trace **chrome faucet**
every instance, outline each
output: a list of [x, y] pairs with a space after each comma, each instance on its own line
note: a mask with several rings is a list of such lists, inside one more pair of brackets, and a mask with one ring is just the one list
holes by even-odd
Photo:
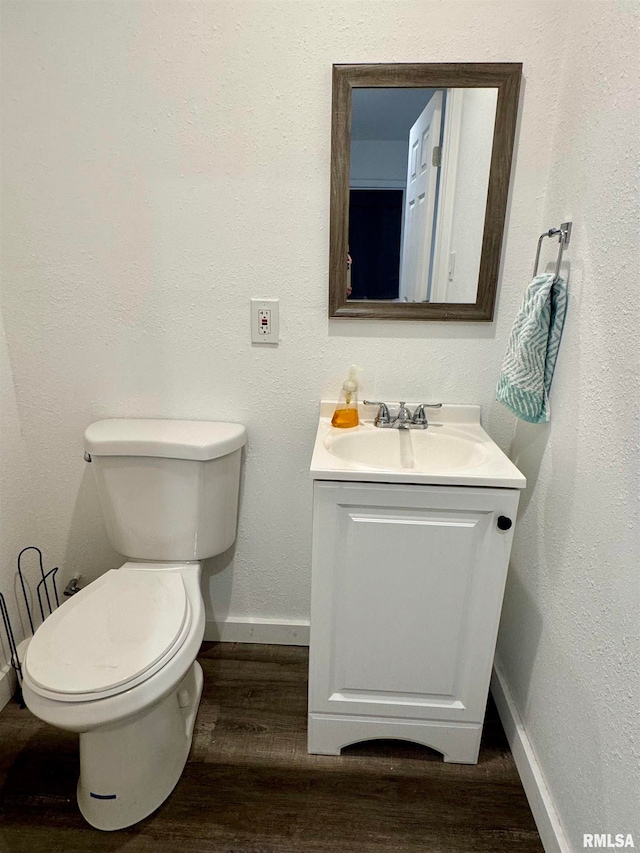
[[390, 415], [388, 405], [383, 402], [377, 402], [364, 400], [364, 405], [377, 405], [379, 408], [374, 420], [374, 426], [381, 428], [406, 429], [424, 429], [428, 428], [428, 422], [425, 410], [427, 408], [442, 408], [442, 403], [433, 404], [425, 403], [419, 404], [412, 415], [405, 402], [400, 401], [398, 413], [394, 416]]
[[376, 402], [364, 400], [364, 405], [376, 405], [380, 407], [374, 419], [374, 426], [379, 427], [389, 427], [392, 425], [392, 421], [387, 404], [383, 402]]
[[426, 415], [425, 408], [441, 408], [443, 403], [432, 404], [420, 403], [414, 412], [412, 419], [412, 423], [414, 427], [426, 429], [428, 426], [428, 421]]
[[404, 429], [409, 428], [412, 422], [412, 416], [410, 410], [407, 409], [404, 401], [399, 401], [399, 411], [393, 423], [393, 428], [400, 429]]

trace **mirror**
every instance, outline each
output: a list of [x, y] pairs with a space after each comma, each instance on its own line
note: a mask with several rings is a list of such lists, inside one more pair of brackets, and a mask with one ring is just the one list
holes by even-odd
[[514, 140], [521, 70], [521, 63], [490, 64], [334, 65], [333, 72], [329, 317], [400, 319], [491, 320], [493, 315]]

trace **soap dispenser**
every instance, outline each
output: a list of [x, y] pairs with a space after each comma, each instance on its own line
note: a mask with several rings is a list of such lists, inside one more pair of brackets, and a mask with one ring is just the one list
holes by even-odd
[[331, 423], [333, 427], [342, 428], [349, 428], [359, 426], [358, 403], [358, 383], [356, 377], [356, 366], [352, 365], [349, 370], [348, 378], [343, 382], [338, 404], [333, 415]]

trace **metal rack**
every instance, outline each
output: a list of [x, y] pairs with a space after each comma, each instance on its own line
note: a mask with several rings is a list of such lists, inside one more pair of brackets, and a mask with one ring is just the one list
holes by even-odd
[[[23, 564], [23, 557], [28, 552], [35, 552], [38, 556], [38, 566], [36, 577], [40, 576], [35, 588], [41, 622], [60, 605], [56, 582], [57, 567], [45, 572], [43, 565], [43, 556], [41, 550], [34, 546], [28, 546], [21, 550], [17, 558], [18, 566], [18, 576], [22, 593], [24, 608], [26, 612], [31, 633], [35, 633], [36, 625], [32, 597], [29, 593], [29, 571]], [[0, 611], [8, 643], [10, 656], [10, 663], [16, 674], [20, 688], [22, 683], [22, 670], [16, 640], [16, 636], [11, 623], [5, 597], [0, 592]]]
[[9, 664], [14, 670], [18, 679], [18, 684], [21, 685], [22, 673], [15, 637], [11, 624], [4, 594], [0, 593], [0, 611], [9, 647]]
[[534, 266], [533, 277], [537, 275], [538, 266], [543, 238], [558, 236], [559, 246], [557, 259], [554, 276], [554, 281], [558, 279], [564, 250], [569, 245], [572, 227], [572, 221], [561, 223], [560, 228], [556, 228], [550, 229], [539, 237]]

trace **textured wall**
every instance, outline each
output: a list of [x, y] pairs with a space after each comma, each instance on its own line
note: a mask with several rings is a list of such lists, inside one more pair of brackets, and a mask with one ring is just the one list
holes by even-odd
[[[633, 650], [620, 633], [631, 630], [630, 530], [616, 519], [615, 535], [604, 521], [624, 512], [631, 448], [602, 452], [606, 443], [632, 432], [617, 396], [631, 370], [630, 301], [622, 273], [611, 282], [606, 244], [626, 256], [629, 246], [606, 219], [616, 203], [632, 203], [618, 188], [630, 140], [618, 152], [609, 128], [631, 120], [607, 108], [620, 80], [616, 40], [628, 46], [625, 4], [608, 2], [604, 38], [616, 31], [605, 71], [596, 52], [596, 32], [578, 25], [585, 3], [491, 2], [259, 2], [4, 2], [2, 59], [4, 313], [23, 436], [32, 468], [33, 500], [42, 545], [53, 562], [91, 577], [120, 562], [107, 543], [90, 471], [82, 461], [82, 431], [92, 420], [113, 415], [238, 419], [249, 431], [236, 550], [208, 564], [205, 591], [210, 614], [293, 620], [308, 617], [311, 495], [308, 468], [320, 396], [335, 394], [351, 361], [364, 365], [364, 391], [375, 398], [422, 397], [481, 404], [485, 426], [507, 448], [514, 421], [492, 398], [506, 340], [529, 274], [538, 233], [569, 215], [579, 228], [572, 251], [576, 272], [568, 334], [561, 353], [552, 432], [517, 437], [529, 455], [550, 435], [538, 483], [525, 505], [501, 653], [566, 824], [576, 831], [586, 819], [623, 817], [629, 811], [629, 796], [604, 794], [614, 769], [627, 772], [628, 699], [623, 696]], [[327, 321], [329, 161], [331, 64], [337, 61], [524, 61], [525, 77], [496, 321], [492, 324]], [[251, 295], [280, 298], [282, 343], [276, 348], [251, 347], [248, 321]], [[541, 624], [551, 646], [538, 651], [534, 635]], [[588, 97], [572, 69], [576, 63], [593, 91]], [[611, 713], [616, 736], [604, 737], [605, 713]], [[579, 54], [583, 30], [592, 53]], [[575, 774], [588, 763], [589, 782]], [[530, 684], [545, 698], [533, 701]]]
[[[20, 642], [28, 631], [22, 596], [18, 591], [16, 577], [16, 557], [23, 547], [37, 543], [40, 539], [36, 507], [38, 501], [26, 448], [21, 432], [19, 415], [4, 326], [0, 316], [0, 490], [0, 591], [4, 595], [16, 642]], [[10, 659], [10, 651], [3, 624], [0, 620], [0, 709], [11, 696], [10, 682], [4, 678], [8, 670], [4, 666]], [[37, 568], [37, 564], [25, 558], [24, 566], [27, 580], [31, 579], [31, 571]]]
[[545, 205], [545, 222], [553, 224], [572, 217], [574, 229], [568, 255], [571, 259], [568, 314], [554, 382], [551, 425], [538, 428], [518, 422], [511, 455], [530, 481], [522, 502], [504, 608], [498, 654], [574, 851], [582, 850], [583, 832], [633, 832], [636, 847], [640, 846], [640, 576], [640, 529], [638, 507], [640, 476], [640, 312], [639, 155], [640, 126], [639, 79], [640, 50], [638, 4], [617, 4], [617, 15], [608, 4], [570, 6], [568, 22], [572, 33], [564, 58], [564, 79], [558, 113], [548, 142], [554, 158]]
[[[512, 420], [492, 399], [508, 329], [524, 284], [542, 217], [547, 162], [545, 117], [553, 91], [553, 61], [520, 42], [521, 16], [511, 3], [359, 3], [175, 2], [61, 3], [8, 2], [3, 8], [3, 176], [5, 192], [5, 318], [24, 436], [34, 467], [43, 544], [68, 573], [79, 570], [91, 578], [119, 561], [107, 544], [90, 471], [82, 461], [82, 432], [93, 419], [111, 416], [150, 416], [237, 419], [248, 424], [249, 436], [237, 548], [209, 565], [211, 608], [219, 620], [228, 614], [293, 619], [308, 616], [311, 494], [308, 469], [320, 395], [335, 395], [351, 361], [363, 365], [365, 394], [390, 399], [410, 397], [479, 403], [496, 437], [508, 445]], [[512, 206], [504, 256], [504, 280], [495, 324], [382, 323], [327, 320], [331, 64], [336, 61], [525, 60], [527, 78]], [[249, 297], [280, 297], [282, 340], [278, 348], [252, 348], [249, 338]], [[553, 32], [554, 10], [530, 6], [531, 31]]]

